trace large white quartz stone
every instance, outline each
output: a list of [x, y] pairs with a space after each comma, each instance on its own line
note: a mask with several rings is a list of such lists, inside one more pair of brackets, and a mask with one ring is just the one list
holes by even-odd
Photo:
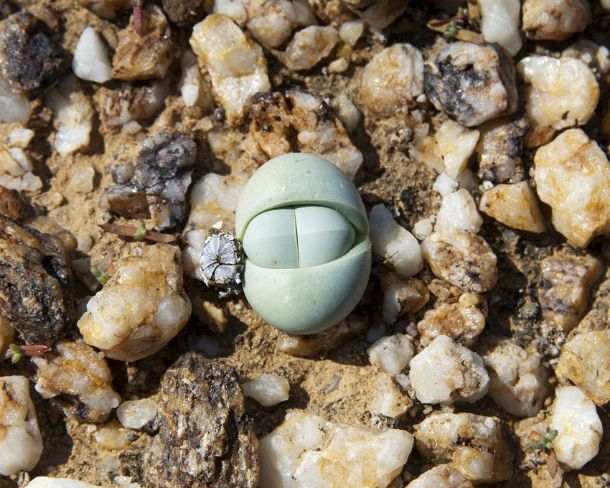
[[413, 446], [413, 436], [406, 431], [393, 429], [380, 430], [328, 422], [317, 416], [300, 411], [293, 411], [288, 414], [284, 422], [272, 432], [263, 438], [260, 443], [260, 487], [271, 488], [387, 487], [401, 471], [408, 458]]

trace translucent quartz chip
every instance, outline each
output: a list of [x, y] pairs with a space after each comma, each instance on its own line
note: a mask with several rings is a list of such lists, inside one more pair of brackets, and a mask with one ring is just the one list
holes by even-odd
[[244, 250], [248, 258], [258, 266], [270, 268], [301, 268], [315, 266], [330, 262], [341, 257], [353, 246], [355, 239], [355, 232], [351, 224], [338, 211], [325, 207], [312, 205], [293, 208], [283, 208], [266, 211], [252, 219], [245, 233], [243, 241]]

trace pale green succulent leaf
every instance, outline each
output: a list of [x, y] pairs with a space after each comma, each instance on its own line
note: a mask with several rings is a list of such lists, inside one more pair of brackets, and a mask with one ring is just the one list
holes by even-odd
[[250, 260], [260, 266], [267, 268], [298, 268], [298, 251], [294, 208], [282, 208], [267, 211], [256, 216], [250, 223], [243, 239], [243, 245], [244, 251]]
[[251, 221], [256, 215], [274, 208], [303, 205], [318, 205], [335, 209], [352, 224], [358, 233], [368, 235], [368, 222], [363, 202], [357, 190], [349, 178], [335, 166], [320, 157], [303, 153], [292, 153], [277, 157], [264, 164], [250, 179], [242, 191], [236, 212], [236, 231], [238, 239], [243, 240], [245, 231]]
[[244, 274], [244, 292], [249, 303], [268, 323], [291, 334], [310, 334], [322, 331], [340, 322], [352, 311], [364, 294], [370, 272], [371, 258], [371, 242], [367, 237], [356, 245], [343, 257], [323, 265], [291, 269], [276, 269], [262, 268], [247, 259]]
[[348, 252], [355, 242], [355, 232], [353, 226], [340, 214], [336, 210], [325, 207], [315, 206], [304, 206], [294, 209], [295, 213], [299, 258], [299, 267], [302, 268], [327, 263], [339, 258]]

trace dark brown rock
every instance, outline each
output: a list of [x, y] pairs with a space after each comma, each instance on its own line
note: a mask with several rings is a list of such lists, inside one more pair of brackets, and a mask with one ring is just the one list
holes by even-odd
[[42, 233], [30, 228], [22, 226], [0, 214], [0, 314], [10, 321], [26, 343], [51, 345], [61, 337], [72, 325], [75, 318], [70, 267], [68, 257], [63, 244], [59, 237]]
[[244, 400], [234, 368], [225, 364], [205, 358], [195, 353], [186, 353], [171, 367], [167, 370], [161, 382], [160, 415], [160, 429], [145, 458], [145, 485], [150, 488], [173, 487], [206, 488], [234, 487], [244, 488], [258, 486], [258, 445], [251, 420], [245, 413]]
[[144, 141], [135, 166], [123, 165], [113, 171], [113, 179], [118, 185], [107, 190], [102, 198], [102, 205], [110, 209], [110, 211], [128, 218], [152, 218], [155, 226], [159, 230], [170, 229], [183, 224], [187, 216], [187, 205], [185, 196], [191, 181], [191, 176], [197, 152], [196, 143], [184, 134], [173, 134], [163, 133]]
[[69, 69], [69, 61], [67, 53], [60, 44], [53, 39], [51, 30], [48, 25], [27, 12], [20, 12], [12, 15], [0, 22], [0, 67], [2, 74], [9, 82], [12, 90], [16, 93], [23, 93], [29, 96], [36, 96], [53, 84]]
[[18, 221], [31, 215], [32, 209], [23, 196], [15, 190], [12, 190], [0, 185], [0, 214], [1, 214], [13, 220]]
[[201, 0], [163, 0], [162, 5], [164, 11], [169, 19], [175, 24], [181, 27], [186, 27], [191, 26], [203, 18], [204, 14], [204, 2]]

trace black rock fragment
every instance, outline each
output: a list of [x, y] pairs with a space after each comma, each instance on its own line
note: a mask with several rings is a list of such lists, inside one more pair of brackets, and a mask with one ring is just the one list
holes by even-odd
[[162, 6], [165, 13], [172, 22], [180, 27], [189, 27], [203, 18], [205, 14], [204, 9], [205, 2], [201, 0], [162, 0]]

